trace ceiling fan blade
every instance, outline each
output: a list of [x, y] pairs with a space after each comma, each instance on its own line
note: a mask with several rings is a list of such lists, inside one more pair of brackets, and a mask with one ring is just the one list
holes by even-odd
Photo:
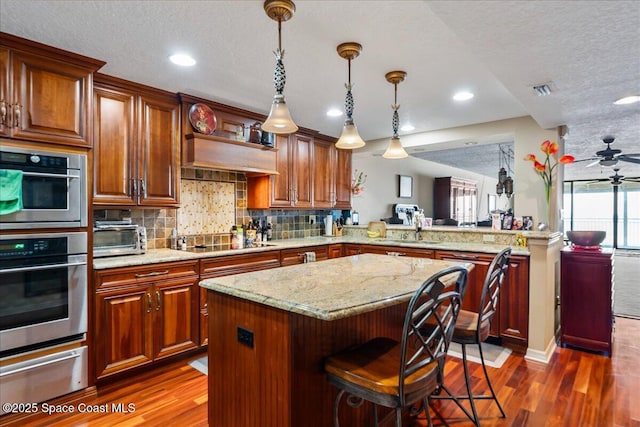
[[586, 166], [587, 167], [591, 167], [596, 165], [599, 164], [601, 159], [596, 159], [596, 160]]
[[640, 164], [640, 158], [627, 157], [626, 155], [625, 155], [617, 157], [619, 158], [617, 159], [620, 160], [632, 163]]
[[593, 157], [589, 158], [576, 160], [573, 162], [571, 163], [576, 163], [589, 161], [598, 160], [598, 161], [602, 158], [600, 157]]

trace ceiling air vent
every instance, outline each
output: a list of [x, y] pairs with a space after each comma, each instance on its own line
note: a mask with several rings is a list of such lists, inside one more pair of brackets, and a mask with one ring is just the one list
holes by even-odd
[[552, 92], [553, 84], [551, 83], [546, 83], [542, 84], [532, 86], [534, 93], [538, 96], [546, 96], [551, 94]]

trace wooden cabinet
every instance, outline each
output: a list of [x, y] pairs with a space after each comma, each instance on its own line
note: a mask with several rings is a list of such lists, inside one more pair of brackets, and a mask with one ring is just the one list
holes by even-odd
[[[206, 258], [200, 260], [200, 279], [202, 280], [214, 277], [218, 277], [252, 271], [274, 268], [280, 266], [280, 251], [275, 250], [273, 251], [260, 252], [249, 254], [242, 254], [219, 257]], [[200, 345], [204, 346], [208, 344], [208, 317], [207, 290], [203, 288], [199, 288], [199, 311]]]
[[198, 291], [198, 261], [189, 261], [138, 267], [129, 267], [106, 270], [97, 270], [95, 276], [96, 289], [95, 298], [94, 342], [95, 352], [95, 373], [97, 380], [132, 368], [150, 364], [157, 360], [178, 354], [198, 347], [198, 317], [197, 313]]
[[[492, 322], [490, 335], [495, 338], [500, 338], [504, 344], [510, 344], [517, 347], [526, 348], [528, 340], [529, 285], [529, 259], [525, 256], [512, 256], [510, 262], [506, 277], [502, 284], [498, 303], [499, 309]], [[435, 259], [460, 262], [470, 262], [474, 264], [474, 269], [470, 272], [466, 289], [462, 304], [462, 309], [471, 311], [478, 312], [482, 290], [487, 272], [494, 255], [469, 252], [447, 251], [436, 250]]]
[[352, 155], [352, 150], [335, 149], [336, 151], [336, 161], [333, 170], [333, 174], [335, 178], [335, 202], [333, 208], [336, 209], [351, 209], [351, 195]]
[[248, 176], [248, 208], [253, 209], [286, 208], [311, 209], [351, 209], [351, 153], [336, 149], [333, 142], [327, 138], [309, 136], [302, 134], [276, 135], [276, 169], [279, 175], [263, 176]]
[[328, 256], [330, 259], [334, 258], [338, 258], [343, 256], [344, 252], [343, 248], [343, 244], [330, 244], [328, 247]]
[[458, 178], [450, 177], [443, 177], [434, 179], [434, 219], [453, 219], [459, 223], [471, 223], [477, 221], [477, 188], [475, 182]]
[[102, 66], [104, 62], [52, 48], [6, 34], [0, 32], [0, 135], [17, 139], [86, 147], [91, 147], [90, 130], [91, 114], [92, 73]]
[[300, 264], [305, 262], [307, 252], [311, 252], [315, 253], [316, 261], [320, 261], [329, 259], [329, 253], [327, 244], [320, 246], [304, 247], [288, 249], [283, 249], [281, 252], [281, 266]]
[[144, 86], [97, 74], [94, 92], [95, 113], [94, 118], [94, 187], [93, 204], [97, 206], [114, 206], [177, 207], [179, 203], [178, 192], [180, 173], [179, 150], [179, 105], [175, 95]]
[[576, 250], [569, 248], [564, 248], [561, 253], [560, 317], [561, 331], [561, 341], [563, 345], [569, 345], [588, 350], [604, 352], [610, 355], [612, 351], [613, 313], [612, 309], [613, 299], [613, 251], [609, 249], [603, 249], [598, 251]]

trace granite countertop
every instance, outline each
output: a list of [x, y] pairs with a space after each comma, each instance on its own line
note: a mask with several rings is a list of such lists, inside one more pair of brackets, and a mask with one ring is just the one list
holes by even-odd
[[[167, 249], [149, 249], [146, 254], [97, 258], [93, 260], [93, 266], [95, 270], [141, 265], [180, 261], [195, 260], [203, 258], [207, 258], [294, 248], [298, 248], [335, 243], [369, 244], [423, 249], [450, 250], [496, 254], [506, 247], [503, 245], [465, 242], [433, 242], [421, 240], [398, 240], [392, 239], [343, 236], [345, 237], [314, 237], [299, 239], [275, 240], [269, 242], [269, 246], [251, 248], [227, 250], [214, 252], [195, 253], [178, 250]], [[513, 247], [512, 254], [529, 256], [529, 252], [527, 248]]]
[[302, 264], [203, 280], [199, 284], [204, 288], [292, 312], [323, 320], [334, 320], [348, 317], [404, 302], [409, 300], [419, 285], [432, 275], [452, 265], [463, 265], [468, 269], [474, 268], [472, 263], [459, 263], [428, 259], [369, 254], [362, 254], [319, 262]]

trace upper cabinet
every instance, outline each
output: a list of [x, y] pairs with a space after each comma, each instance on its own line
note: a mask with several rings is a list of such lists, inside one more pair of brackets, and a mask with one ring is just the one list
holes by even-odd
[[350, 209], [351, 152], [337, 150], [330, 139], [298, 133], [290, 135], [278, 135], [276, 139], [277, 157], [276, 168], [279, 175], [248, 177], [248, 208], [253, 209], [286, 208], [309, 209]]
[[91, 147], [90, 130], [92, 110], [91, 106], [92, 74], [104, 64], [104, 62], [56, 49], [0, 32], [0, 135], [16, 139], [87, 147]]
[[148, 87], [102, 75], [96, 75], [94, 94], [94, 187], [93, 202], [94, 206], [108, 206], [175, 207], [179, 205], [178, 189], [180, 174], [180, 158], [179, 103], [176, 95]]

